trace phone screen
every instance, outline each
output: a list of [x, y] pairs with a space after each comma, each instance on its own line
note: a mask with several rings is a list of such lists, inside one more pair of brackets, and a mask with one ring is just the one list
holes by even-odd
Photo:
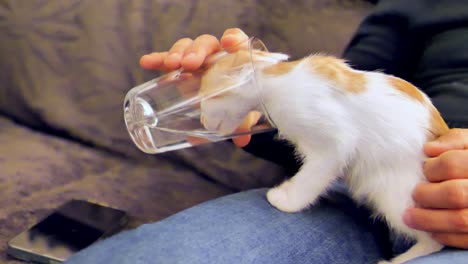
[[24, 260], [33, 261], [44, 263], [50, 263], [54, 261], [58, 263], [65, 261], [71, 255], [85, 248], [101, 238], [111, 234], [119, 230], [126, 224], [127, 220], [126, 213], [120, 210], [80, 200], [71, 200], [41, 221], [32, 227], [11, 240], [8, 245], [8, 250], [11, 255]]

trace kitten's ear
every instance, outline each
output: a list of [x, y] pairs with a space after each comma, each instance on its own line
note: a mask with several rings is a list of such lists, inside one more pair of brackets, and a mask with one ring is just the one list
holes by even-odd
[[261, 51], [254, 51], [252, 54], [254, 62], [255, 61], [265, 62], [272, 63], [279, 63], [277, 62], [288, 60], [289, 56], [285, 54], [281, 53], [277, 53]]
[[283, 61], [288, 60], [289, 56], [289, 55], [281, 53], [267, 53], [269, 58], [271, 58], [277, 60], [279, 63], [279, 61]]

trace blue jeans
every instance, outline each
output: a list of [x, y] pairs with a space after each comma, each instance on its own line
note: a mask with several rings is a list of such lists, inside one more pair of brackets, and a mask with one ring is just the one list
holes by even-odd
[[[198, 205], [158, 222], [144, 225], [130, 231], [123, 232], [108, 239], [95, 244], [71, 257], [66, 264], [99, 264], [103, 263], [124, 264], [157, 263], [214, 263], [218, 264], [229, 263], [266, 263], [270, 264], [291, 263], [340, 263], [353, 264], [374, 263], [391, 254], [393, 250], [405, 250], [411, 245], [402, 243], [391, 244], [385, 226], [370, 219], [368, 210], [355, 205], [342, 190], [336, 190], [330, 193], [315, 206], [301, 213], [292, 214], [280, 212], [272, 207], [265, 198], [266, 188], [234, 194]], [[429, 263], [468, 263], [468, 251], [445, 249], [438, 253], [411, 261], [410, 264]]]

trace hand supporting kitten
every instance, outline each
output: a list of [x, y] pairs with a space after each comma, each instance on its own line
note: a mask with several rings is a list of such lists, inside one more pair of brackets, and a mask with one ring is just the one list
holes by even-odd
[[424, 164], [424, 172], [429, 182], [417, 186], [413, 193], [413, 197], [418, 206], [414, 208], [409, 208], [404, 215], [404, 220], [410, 227], [431, 233], [433, 238], [444, 245], [466, 249], [468, 249], [468, 138], [468, 129], [452, 129], [446, 134], [435, 140], [426, 144], [424, 150], [426, 155], [430, 157]]

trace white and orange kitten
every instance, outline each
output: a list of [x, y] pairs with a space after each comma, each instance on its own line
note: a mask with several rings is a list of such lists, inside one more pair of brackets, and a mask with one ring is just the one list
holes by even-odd
[[[411, 194], [417, 184], [426, 181], [422, 168], [426, 157], [423, 152], [423, 144], [449, 131], [447, 126], [427, 96], [411, 84], [401, 79], [378, 72], [369, 72], [354, 70], [343, 61], [334, 57], [314, 55], [295, 61], [286, 61], [288, 57], [284, 54], [253, 51], [252, 56], [248, 51], [242, 50], [220, 59], [209, 68], [202, 79], [201, 93], [205, 93], [224, 82], [241, 83], [254, 76], [260, 89], [258, 93], [247, 85], [237, 87], [226, 94], [208, 99], [201, 103], [202, 122], [206, 128], [225, 133], [233, 132], [250, 111], [265, 111], [278, 130], [279, 136], [292, 143], [303, 160], [303, 164], [297, 174], [277, 187], [270, 189], [267, 194], [268, 201], [279, 210], [287, 212], [298, 212], [314, 204], [333, 182], [342, 177], [348, 185], [353, 197], [358, 203], [365, 204], [372, 208], [377, 216], [382, 217], [394, 231], [403, 236], [416, 240], [416, 244], [406, 252], [385, 263], [400, 263], [441, 250], [443, 246], [434, 240], [427, 233], [409, 228], [402, 220], [404, 210], [415, 205]], [[256, 70], [254, 74], [249, 69], [252, 57]]]

